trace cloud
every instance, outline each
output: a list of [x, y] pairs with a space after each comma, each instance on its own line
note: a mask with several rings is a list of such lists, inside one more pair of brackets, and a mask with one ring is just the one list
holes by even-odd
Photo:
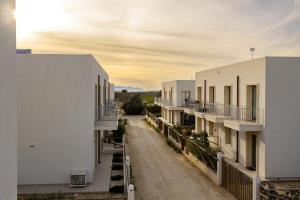
[[297, 56], [300, 52], [300, 5], [299, 0], [270, 0], [266, 1], [256, 0], [233, 0], [229, 1], [217, 0], [188, 0], [184, 1], [164, 0], [91, 0], [87, 1], [79, 0], [59, 0], [63, 2], [63, 9], [68, 19], [72, 20], [72, 28], [66, 24], [65, 28], [36, 31], [30, 39], [18, 41], [18, 48], [32, 48], [34, 52], [69, 53], [89, 53], [94, 55], [101, 64], [110, 74], [113, 80], [119, 85], [128, 85], [148, 89], [159, 88], [161, 81], [176, 79], [191, 79], [196, 71], [240, 61], [250, 59], [249, 47], [256, 46], [255, 57], [276, 55], [285, 56]]

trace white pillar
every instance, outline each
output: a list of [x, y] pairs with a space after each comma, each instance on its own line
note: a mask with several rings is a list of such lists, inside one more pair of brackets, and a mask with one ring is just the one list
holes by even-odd
[[130, 169], [130, 157], [128, 156], [126, 156], [126, 161], [127, 175], [128, 176], [127, 180], [129, 180], [129, 183], [126, 184], [129, 184], [130, 182], [130, 176], [131, 178]]
[[260, 200], [259, 188], [260, 186], [261, 180], [259, 176], [257, 175], [253, 177], [253, 200]]
[[134, 185], [130, 184], [128, 187], [128, 200], [134, 200]]
[[217, 185], [220, 186], [222, 185], [222, 163], [224, 156], [224, 154], [220, 152], [218, 152], [217, 157], [218, 158], [217, 165]]

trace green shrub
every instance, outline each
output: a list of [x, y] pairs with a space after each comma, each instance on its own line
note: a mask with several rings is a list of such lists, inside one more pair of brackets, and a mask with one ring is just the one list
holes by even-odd
[[123, 170], [123, 164], [119, 165], [113, 164], [112, 166], [112, 170]]
[[113, 162], [116, 163], [122, 163], [123, 162], [123, 158], [121, 157], [113, 157]]
[[160, 117], [161, 113], [161, 106], [155, 105], [150, 105], [152, 106], [147, 106], [146, 109], [147, 110], [151, 113], [157, 116], [159, 115]]
[[114, 175], [116, 176], [112, 176], [111, 179], [113, 181], [118, 181], [123, 179], [123, 176], [121, 175]]
[[199, 134], [194, 134], [194, 138], [192, 139], [188, 139], [187, 142], [187, 148], [190, 153], [191, 153], [200, 160], [202, 161], [209, 167], [213, 170], [216, 171], [217, 167], [217, 153], [220, 151], [211, 148], [208, 139], [208, 135], [206, 132], [202, 132]]
[[205, 149], [209, 149], [208, 150], [210, 149], [210, 144], [208, 138], [208, 133], [206, 131], [202, 131], [201, 133], [194, 134], [193, 137], [194, 137], [193, 141]]
[[194, 125], [174, 125], [173, 127], [177, 132], [182, 133], [183, 130], [186, 130], [188, 135], [191, 135], [192, 134], [192, 130], [196, 128], [195, 127]]
[[122, 108], [128, 116], [129, 115], [138, 115], [142, 114], [143, 110], [144, 112], [145, 106], [143, 103], [139, 94], [135, 94], [134, 96], [130, 98], [129, 102], [124, 104], [122, 107]]
[[128, 119], [126, 118], [121, 118], [119, 119], [118, 120], [118, 124], [127, 125], [128, 123]]
[[126, 132], [126, 128], [123, 121], [120, 123], [119, 121], [118, 125], [117, 130], [114, 130], [113, 132], [113, 136], [114, 142], [118, 142], [118, 143], [122, 142], [122, 138], [123, 136]]
[[114, 152], [113, 157], [123, 157], [123, 154], [121, 153], [117, 153], [119, 152], [115, 153]]
[[124, 192], [124, 185], [120, 185], [122, 186], [114, 186], [111, 188], [109, 190], [110, 193], [119, 194], [125, 193]]

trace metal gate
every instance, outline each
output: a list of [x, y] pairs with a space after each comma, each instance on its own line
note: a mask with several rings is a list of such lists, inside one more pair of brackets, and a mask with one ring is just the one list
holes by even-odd
[[222, 168], [222, 186], [226, 188], [229, 192], [239, 200], [252, 200], [253, 192], [253, 182], [252, 178], [247, 175], [236, 168], [224, 160], [223, 159]]

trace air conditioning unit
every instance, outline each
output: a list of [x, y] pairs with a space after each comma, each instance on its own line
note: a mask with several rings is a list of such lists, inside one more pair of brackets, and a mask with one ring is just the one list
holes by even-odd
[[87, 185], [87, 170], [72, 170], [70, 176], [70, 187], [86, 187]]

